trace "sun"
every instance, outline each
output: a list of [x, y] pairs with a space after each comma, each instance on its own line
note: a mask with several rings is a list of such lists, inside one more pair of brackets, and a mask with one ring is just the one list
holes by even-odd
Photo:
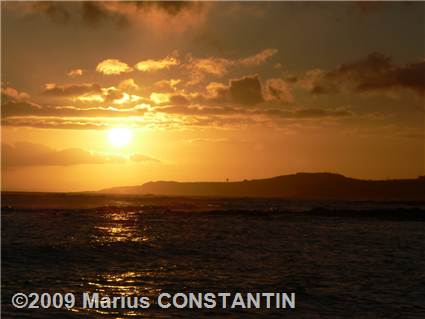
[[113, 128], [109, 130], [108, 129], [107, 136], [109, 141], [112, 146], [119, 148], [126, 146], [131, 142], [133, 135], [132, 131], [130, 129], [126, 128]]

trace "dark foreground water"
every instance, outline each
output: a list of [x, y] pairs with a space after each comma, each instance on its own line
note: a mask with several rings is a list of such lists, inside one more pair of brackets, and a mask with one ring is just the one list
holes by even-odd
[[[274, 200], [170, 199], [91, 197], [62, 197], [58, 195], [31, 197], [3, 196], [2, 230], [2, 318], [234, 318], [238, 317], [257, 318], [425, 318], [425, 226], [422, 204], [334, 203], [293, 202]], [[71, 310], [59, 309], [17, 310], [11, 304], [11, 296], [18, 292], [74, 293], [78, 297], [84, 292], [98, 292], [102, 295], [141, 295], [150, 297], [152, 301], [162, 292], [296, 292], [296, 309], [167, 309], [159, 309], [155, 304], [144, 310], [87, 310], [78, 305]]]

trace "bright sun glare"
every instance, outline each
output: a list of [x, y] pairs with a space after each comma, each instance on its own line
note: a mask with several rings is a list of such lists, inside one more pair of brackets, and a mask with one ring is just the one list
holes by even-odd
[[118, 148], [124, 147], [130, 143], [133, 136], [132, 132], [130, 129], [126, 128], [113, 128], [109, 130], [108, 130], [107, 134], [110, 144]]

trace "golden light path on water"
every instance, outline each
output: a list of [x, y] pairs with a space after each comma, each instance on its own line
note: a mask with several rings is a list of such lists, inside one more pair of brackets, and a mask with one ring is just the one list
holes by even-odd
[[[149, 281], [145, 281], [145, 278], [154, 277], [156, 273], [154, 272], [133, 272], [116, 273], [108, 273], [100, 274], [95, 278], [83, 278], [84, 281], [87, 281], [87, 291], [92, 292], [97, 292], [101, 296], [121, 296], [126, 297], [143, 296], [147, 296], [152, 299], [161, 293], [161, 289], [153, 288], [154, 283]], [[143, 315], [143, 308], [137, 311], [130, 309], [116, 309], [118, 310], [111, 309], [105, 310], [99, 309], [75, 308], [72, 310], [76, 312], [93, 313], [104, 315], [124, 315], [125, 317], [132, 316], [139, 316]], [[115, 317], [117, 319], [123, 317]]]
[[106, 224], [104, 225], [95, 226], [96, 234], [93, 240], [99, 243], [105, 244], [117, 242], [146, 242], [150, 240], [146, 232], [148, 227], [144, 227], [138, 223], [138, 212], [128, 212], [120, 211], [118, 212], [112, 212], [105, 215]]
[[[161, 293], [161, 289], [154, 288], [155, 283], [147, 278], [152, 278], [163, 269], [159, 269], [156, 271], [127, 271], [111, 273], [101, 273], [94, 277], [80, 279], [87, 285], [86, 291], [93, 293], [95, 292], [102, 296], [148, 296], [152, 297]], [[139, 220], [140, 213], [132, 211], [116, 210], [104, 214], [103, 224], [95, 226], [95, 234], [92, 239], [94, 243], [104, 245], [127, 242], [140, 243], [148, 242], [150, 239], [147, 233], [148, 228], [144, 226]], [[127, 317], [140, 317], [143, 315], [142, 310], [137, 311], [127, 308], [124, 312], [112, 309], [105, 310], [101, 309], [91, 309], [76, 307], [70, 311], [81, 313], [104, 315], [117, 315], [116, 319]]]

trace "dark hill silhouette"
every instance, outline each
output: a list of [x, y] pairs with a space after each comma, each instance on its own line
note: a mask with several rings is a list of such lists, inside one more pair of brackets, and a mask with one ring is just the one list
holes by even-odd
[[299, 199], [325, 199], [348, 200], [389, 200], [412, 201], [425, 201], [425, 178], [390, 180], [364, 180], [349, 178], [342, 175], [330, 173], [298, 173], [291, 175], [279, 176], [267, 179], [249, 180], [234, 182], [181, 182], [165, 181], [149, 182], [139, 186], [118, 187], [101, 190], [100, 192], [105, 193], [157, 195], [182, 196], [212, 196], [235, 197], [273, 197]]

